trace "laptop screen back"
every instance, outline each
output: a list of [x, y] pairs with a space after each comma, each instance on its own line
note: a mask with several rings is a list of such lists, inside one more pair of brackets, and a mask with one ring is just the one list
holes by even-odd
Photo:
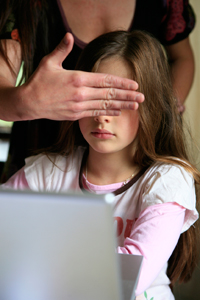
[[112, 207], [104, 197], [94, 196], [34, 193], [24, 192], [6, 192], [1, 191], [0, 196], [0, 290], [0, 299], [5, 300], [84, 300], [116, 300], [121, 298], [117, 264], [115, 254], [115, 244], [112, 214]]
[[[88, 194], [61, 194], [25, 192], [0, 190], [0, 300], [107, 300], [124, 300], [134, 299], [134, 292], [142, 259], [141, 257], [115, 255], [116, 243], [113, 222], [113, 204], [114, 196], [110, 194], [103, 196]], [[128, 265], [130, 270], [126, 272]]]

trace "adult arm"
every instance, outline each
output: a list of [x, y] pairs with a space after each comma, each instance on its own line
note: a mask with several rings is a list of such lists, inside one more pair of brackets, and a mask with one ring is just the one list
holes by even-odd
[[194, 58], [192, 49], [190, 45], [189, 38], [187, 38], [179, 42], [169, 46], [166, 46], [166, 48], [171, 66], [171, 71], [173, 86], [178, 103], [178, 108], [180, 113], [183, 113], [185, 108], [184, 107], [184, 103], [187, 97], [192, 85], [194, 76]]
[[73, 36], [68, 32], [53, 52], [43, 58], [38, 67], [31, 77], [21, 87], [15, 87], [16, 79], [16, 74], [18, 74], [21, 63], [21, 53], [20, 44], [15, 41], [3, 41], [2, 43], [7, 46], [7, 52], [10, 62], [14, 70], [13, 74], [2, 57], [0, 57], [0, 119], [11, 121], [28, 120], [44, 118], [55, 120], [76, 120], [85, 117], [99, 115], [120, 115], [120, 109], [138, 109], [138, 103], [143, 101], [144, 97], [141, 93], [137, 92], [138, 84], [131, 80], [111, 75], [64, 70], [62, 67], [62, 63], [73, 47]]

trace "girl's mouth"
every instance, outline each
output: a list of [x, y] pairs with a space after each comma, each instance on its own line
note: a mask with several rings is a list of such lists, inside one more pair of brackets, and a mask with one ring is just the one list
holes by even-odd
[[104, 129], [96, 129], [92, 131], [91, 134], [95, 137], [101, 139], [110, 139], [115, 135], [110, 132]]

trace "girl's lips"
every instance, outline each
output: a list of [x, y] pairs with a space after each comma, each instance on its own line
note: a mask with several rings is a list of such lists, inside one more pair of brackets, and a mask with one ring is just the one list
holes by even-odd
[[102, 129], [96, 129], [90, 133], [92, 134], [92, 135], [97, 138], [102, 139], [110, 139], [115, 135], [110, 132], [106, 130]]

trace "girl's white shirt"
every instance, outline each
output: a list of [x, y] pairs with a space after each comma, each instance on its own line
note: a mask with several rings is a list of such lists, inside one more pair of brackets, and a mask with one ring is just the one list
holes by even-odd
[[[126, 194], [126, 199], [131, 199], [131, 207], [135, 207], [129, 211], [136, 211], [136, 217], [138, 217], [140, 212], [152, 205], [170, 202], [175, 202], [187, 209], [183, 228], [182, 232], [186, 231], [197, 219], [198, 215], [196, 208], [196, 197], [194, 185], [194, 180], [191, 174], [185, 170], [182, 166], [173, 164], [166, 164], [158, 162], [154, 164], [129, 188], [123, 193], [116, 196], [116, 212], [120, 209], [126, 210], [127, 206], [129, 206], [126, 201], [119, 201]], [[25, 175], [30, 189], [37, 191], [53, 191], [57, 192], [62, 191], [67, 191], [71, 190], [81, 192], [81, 189], [79, 185], [79, 173], [81, 166], [84, 150], [86, 149], [79, 147], [72, 160], [72, 156], [67, 158], [59, 155], [52, 155], [48, 157], [46, 155], [40, 154], [37, 156], [33, 156], [26, 159], [26, 164], [24, 168]], [[133, 201], [133, 199], [137, 199], [137, 201]]]
[[[155, 227], [155, 222], [159, 222], [161, 214], [166, 220], [166, 232], [163, 232], [167, 245], [171, 243], [169, 232], [177, 229], [177, 236], [188, 229], [198, 218], [198, 213], [196, 209], [196, 198], [194, 184], [194, 180], [191, 174], [185, 170], [182, 166], [173, 164], [155, 163], [150, 167], [139, 177], [137, 181], [132, 180], [118, 193], [116, 192], [115, 200], [114, 215], [118, 236], [118, 252], [125, 253], [129, 251], [134, 254], [139, 254], [137, 249], [144, 249], [143, 255], [145, 256], [145, 241], [135, 240], [135, 245], [132, 240], [132, 236], [137, 237], [138, 233], [136, 228], [145, 228], [146, 225]], [[44, 191], [65, 192], [70, 190], [79, 192], [83, 192], [80, 186], [80, 172], [83, 156], [85, 149], [79, 148], [76, 152], [73, 158], [56, 155], [47, 156], [41, 154], [35, 157], [26, 158], [26, 164], [24, 168], [25, 177], [31, 190]], [[148, 284], [148, 278], [145, 279], [147, 283], [146, 291], [149, 299], [154, 296], [154, 300], [158, 299], [155, 295], [159, 295], [159, 300], [172, 300], [174, 297], [169, 287], [170, 281], [166, 274], [168, 257], [159, 273], [152, 274], [154, 280], [153, 283]], [[154, 266], [161, 260], [169, 254], [162, 245], [162, 250], [158, 258], [158, 252], [153, 250], [160, 247], [159, 234], [156, 238], [156, 229], [153, 241], [157, 241], [152, 247], [151, 252], [157, 255], [154, 259]], [[172, 211], [169, 203], [174, 204], [178, 204], [177, 216], [181, 221], [180, 210], [180, 205], [184, 212], [180, 228], [174, 228], [176, 225], [176, 212]], [[178, 238], [173, 241], [171, 253], [178, 240]], [[146, 299], [142, 293], [137, 299]], [[145, 238], [151, 239], [146, 228], [147, 234]], [[142, 291], [140, 289], [137, 292], [138, 296]], [[152, 273], [157, 269], [152, 267]], [[151, 215], [153, 220], [151, 222]]]

